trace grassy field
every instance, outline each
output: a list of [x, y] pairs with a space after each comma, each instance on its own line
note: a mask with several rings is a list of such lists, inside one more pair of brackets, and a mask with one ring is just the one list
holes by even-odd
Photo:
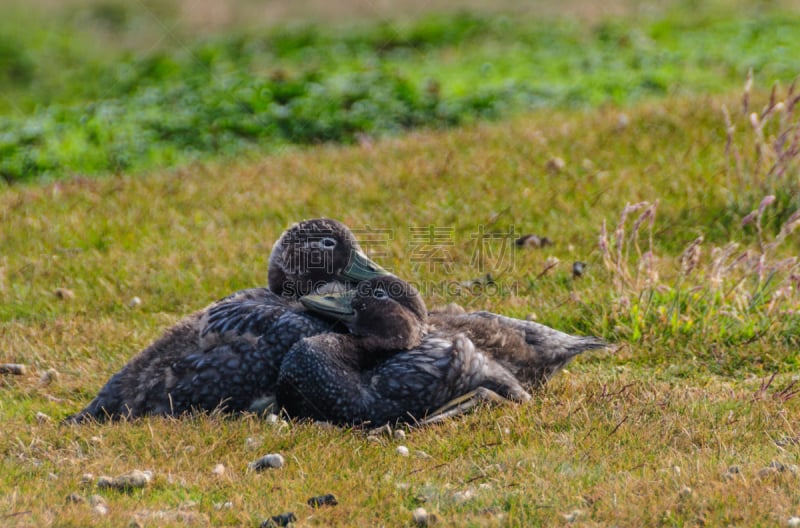
[[137, 173], [153, 168], [184, 165], [192, 161], [253, 158], [294, 144], [353, 143], [421, 127], [442, 128], [511, 115], [539, 107], [590, 108], [606, 104], [625, 105], [655, 97], [729, 92], [751, 68], [767, 83], [791, 80], [798, 71], [800, 15], [777, 5], [766, 9], [724, 9], [713, 4], [696, 9], [677, 2], [627, 20], [599, 17], [585, 22], [566, 17], [543, 17], [538, 12], [471, 14], [466, 12], [430, 13], [419, 18], [381, 21], [358, 19], [331, 26], [316, 22], [275, 24], [268, 27], [231, 29], [221, 33], [191, 32], [179, 15], [183, 10], [130, 5], [109, 0], [88, 6], [56, 9], [41, 24], [29, 8], [8, 11], [0, 27], [0, 179], [10, 182], [61, 178], [68, 174]]
[[[461, 127], [363, 139], [355, 144], [283, 148], [237, 160], [211, 153], [206, 161], [164, 169], [91, 177], [57, 173], [57, 181], [7, 184], [0, 191], [0, 363], [26, 364], [23, 375], [0, 373], [0, 526], [256, 526], [273, 515], [294, 511], [299, 526], [413, 526], [413, 510], [422, 506], [439, 526], [723, 526], [785, 526], [800, 513], [800, 444], [798, 378], [798, 222], [797, 110], [784, 82], [770, 105], [769, 85], [777, 74], [756, 69], [754, 86], [743, 103], [745, 60], [717, 79], [718, 69], [707, 73], [716, 84], [684, 91], [667, 81], [665, 90], [618, 102], [589, 99], [577, 106], [552, 102], [534, 111], [510, 110], [500, 122], [469, 119]], [[410, 431], [403, 440], [305, 423], [268, 422], [255, 416], [141, 420], [130, 423], [65, 427], [58, 420], [86, 404], [111, 374], [179, 318], [230, 292], [266, 283], [267, 255], [275, 238], [292, 221], [326, 214], [353, 226], [377, 262], [420, 285], [430, 307], [450, 302], [535, 320], [567, 331], [601, 335], [616, 346], [579, 359], [527, 404], [487, 408], [441, 425]], [[149, 485], [125, 492], [96, 487], [99, 475], [117, 476], [135, 469], [153, 471]], [[266, 453], [282, 453], [286, 466], [258, 473], [247, 465]], [[539, 249], [517, 249], [513, 238], [526, 233], [548, 236], [555, 244]], [[306, 499], [330, 492], [339, 505], [312, 510]], [[420, 257], [433, 246], [446, 256], [444, 264]], [[632, 33], [639, 24], [622, 17], [614, 25]], [[576, 260], [588, 264], [582, 277], [571, 274]], [[397, 454], [399, 444], [409, 447], [409, 457]], [[704, 53], [720, 51], [710, 40]]]

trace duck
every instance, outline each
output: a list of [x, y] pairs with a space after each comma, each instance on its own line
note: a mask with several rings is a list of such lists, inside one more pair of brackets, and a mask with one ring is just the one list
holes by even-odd
[[258, 412], [265, 410], [273, 400], [272, 394], [283, 356], [297, 340], [316, 334], [348, 331], [341, 323], [305, 309], [296, 299], [312, 293], [338, 291], [349, 285], [388, 273], [365, 255], [351, 230], [342, 223], [328, 218], [317, 218], [296, 223], [283, 232], [272, 248], [269, 260], [268, 287], [252, 288], [236, 292], [184, 318], [134, 357], [103, 386], [95, 398], [82, 410], [67, 417], [65, 423], [130, 419], [148, 415], [179, 415], [193, 411]]
[[360, 283], [356, 290], [303, 297], [299, 301], [310, 310], [325, 314], [342, 322], [350, 332], [321, 334], [299, 340], [284, 357], [276, 386], [277, 403], [291, 417], [351, 425], [409, 422], [420, 424], [434, 423], [461, 413], [483, 401], [526, 401], [532, 398], [526, 388], [539, 388], [582, 351], [608, 346], [606, 342], [596, 337], [573, 336], [534, 322], [518, 320], [489, 312], [459, 313], [428, 313], [419, 292], [409, 284], [394, 276], [381, 276]]
[[417, 422], [453, 400], [478, 391], [489, 392], [507, 400], [526, 401], [532, 397], [507, 369], [477, 348], [465, 333], [432, 328], [428, 323], [428, 312], [420, 294], [413, 286], [392, 275], [369, 279], [350, 291], [301, 297], [300, 302], [310, 310], [325, 314], [342, 322], [349, 333], [326, 333], [305, 338], [294, 344], [284, 358], [276, 385], [277, 403], [290, 417], [330, 422], [341, 425], [381, 424], [395, 422]]

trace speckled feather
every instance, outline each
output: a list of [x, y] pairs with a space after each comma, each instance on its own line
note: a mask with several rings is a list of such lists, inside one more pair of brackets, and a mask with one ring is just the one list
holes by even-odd
[[218, 408], [228, 412], [249, 410], [253, 402], [271, 393], [284, 355], [296, 341], [315, 334], [345, 329], [316, 315], [308, 314], [297, 302], [290, 302], [263, 288], [241, 292], [235, 297], [228, 297], [188, 317], [135, 357], [105, 385], [86, 409], [71, 417], [67, 421], [81, 421], [89, 417], [100, 419], [107, 417], [134, 417], [149, 414], [167, 414], [176, 415], [193, 410], [213, 410]]
[[[427, 315], [415, 290], [396, 277], [384, 277], [367, 283], [373, 291], [377, 283], [385, 283], [387, 292], [401, 292], [388, 300], [377, 301], [366, 295], [357, 294], [349, 303], [356, 316], [348, 324], [353, 335], [321, 335], [301, 340], [287, 353], [279, 375], [276, 392], [279, 404], [292, 416], [342, 423], [380, 423], [419, 420], [448, 403], [479, 388], [488, 389], [507, 399], [523, 401], [531, 398], [522, 385], [541, 386], [582, 351], [605, 346], [605, 341], [592, 337], [573, 336], [539, 324], [510, 318], [487, 312], [467, 314], [437, 313]], [[396, 336], [408, 335], [407, 347], [398, 350]]]
[[[236, 292], [187, 317], [165, 332], [163, 336], [138, 354], [106, 383], [97, 396], [85, 409], [67, 418], [66, 422], [75, 423], [90, 419], [102, 420], [156, 414], [176, 415], [193, 410], [222, 410], [228, 412], [251, 410], [254, 403], [272, 394], [279, 367], [284, 355], [297, 340], [323, 332], [347, 331], [343, 327], [306, 311], [291, 295], [308, 292], [309, 288], [335, 284], [347, 264], [352, 250], [360, 250], [354, 237], [344, 225], [329, 219], [317, 219], [296, 224], [286, 231], [275, 245], [270, 260], [269, 280], [271, 289], [257, 288]], [[304, 233], [318, 242], [323, 234], [338, 240], [338, 245], [325, 249], [319, 244], [303, 242]], [[296, 263], [333, 262], [333, 267], [305, 270]], [[333, 253], [325, 257], [318, 256], [326, 251]], [[299, 258], [297, 252], [306, 252]]]
[[294, 345], [285, 358], [277, 384], [278, 401], [290, 415], [342, 424], [361, 423], [412, 422], [420, 419], [453, 399], [482, 386], [510, 399], [523, 401], [531, 398], [513, 376], [503, 367], [476, 350], [472, 342], [464, 334], [450, 335], [434, 333], [424, 337], [422, 343], [413, 350], [398, 352], [379, 362], [373, 368], [359, 369], [352, 361], [357, 339], [346, 335], [321, 335], [305, 339]]
[[538, 323], [511, 318], [489, 312], [482, 311], [465, 314], [431, 313], [428, 319], [432, 327], [444, 332], [462, 332], [472, 340], [478, 349], [502, 365], [522, 383], [531, 386], [539, 386], [544, 384], [580, 353], [593, 349], [603, 348], [608, 345], [604, 340], [590, 336], [577, 336], [565, 333]]
[[329, 295], [323, 299], [303, 300], [312, 309], [342, 313], [353, 310], [346, 323], [351, 334], [343, 335], [326, 334], [303, 339], [293, 346], [284, 358], [276, 388], [277, 401], [292, 416], [342, 423], [378, 423], [418, 420], [452, 400], [480, 387], [489, 389], [509, 399], [526, 400], [531, 397], [508, 370], [476, 349], [471, 340], [463, 332], [433, 331], [426, 325], [427, 311], [421, 298], [415, 289], [397, 277], [381, 277], [367, 282], [350, 296]]

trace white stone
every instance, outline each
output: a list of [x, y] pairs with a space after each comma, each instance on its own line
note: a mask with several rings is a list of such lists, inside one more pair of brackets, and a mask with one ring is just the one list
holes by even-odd
[[412, 513], [414, 521], [417, 525], [422, 526], [427, 526], [428, 522], [428, 515], [426, 510], [421, 507], [417, 507]]

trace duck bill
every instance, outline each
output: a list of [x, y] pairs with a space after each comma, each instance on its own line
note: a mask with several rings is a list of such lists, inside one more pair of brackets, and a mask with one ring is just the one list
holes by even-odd
[[368, 280], [376, 277], [388, 275], [390, 273], [375, 263], [362, 251], [354, 248], [351, 252], [349, 261], [347, 266], [341, 273], [342, 277], [350, 281], [357, 282]]
[[351, 307], [351, 303], [354, 293], [352, 292], [321, 295], [307, 295], [300, 298], [300, 302], [309, 310], [324, 315], [343, 321], [350, 321], [355, 319], [355, 313]]

